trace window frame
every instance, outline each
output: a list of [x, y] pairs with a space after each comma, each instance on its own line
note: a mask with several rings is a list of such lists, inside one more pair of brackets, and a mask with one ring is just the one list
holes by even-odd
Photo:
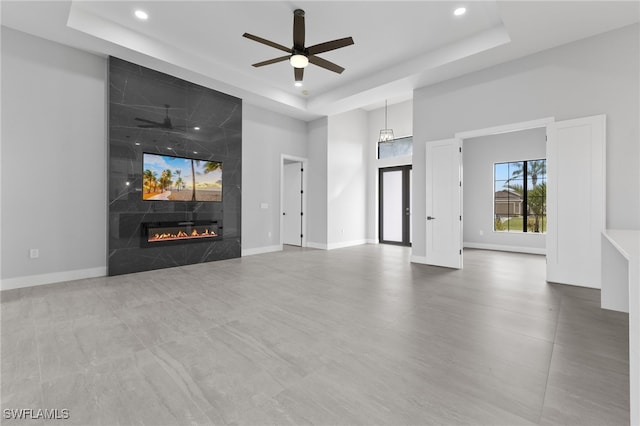
[[[547, 158], [533, 158], [521, 160], [493, 162], [492, 201], [492, 233], [524, 235], [522, 234], [539, 235], [545, 235], [547, 232], [547, 226], [543, 226], [544, 232], [528, 231], [528, 210], [528, 192], [533, 188], [528, 188], [529, 174], [527, 165], [532, 162], [539, 161], [544, 161], [546, 170]], [[523, 229], [519, 230], [496, 230], [496, 222], [497, 217], [496, 212], [496, 166], [511, 163], [524, 163], [523, 166], [524, 171], [522, 179], [523, 185], [523, 191], [522, 202], [519, 209], [523, 224]], [[544, 209], [546, 213], [541, 217], [546, 218], [547, 198], [547, 192], [545, 191]], [[509, 207], [507, 207], [507, 217], [520, 217], [516, 215], [508, 216]], [[545, 171], [544, 181], [546, 184], [547, 178], [547, 174]]]
[[413, 147], [414, 143], [413, 139], [413, 135], [408, 135], [406, 136], [398, 137], [394, 138], [394, 142], [390, 142], [393, 143], [401, 139], [411, 139], [411, 154], [406, 154], [398, 156], [392, 157], [390, 157], [380, 158], [380, 147], [381, 143], [377, 141], [376, 148], [376, 160], [380, 161], [381, 160], [387, 160], [397, 158], [407, 157], [407, 156], [411, 157], [413, 154]]

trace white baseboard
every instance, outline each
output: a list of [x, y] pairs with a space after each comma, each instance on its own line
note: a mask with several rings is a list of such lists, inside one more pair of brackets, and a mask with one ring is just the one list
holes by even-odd
[[367, 239], [366, 242], [366, 244], [379, 244], [379, 241], [375, 239]]
[[517, 246], [513, 246], [493, 244], [489, 244], [470, 242], [464, 242], [463, 245], [464, 248], [468, 248], [490, 250], [522, 253], [542, 255], [546, 255], [546, 248], [537, 248]]
[[427, 260], [425, 256], [419, 256], [411, 255], [410, 260], [411, 263], [427, 264]]
[[361, 240], [355, 240], [337, 243], [325, 244], [323, 243], [307, 242], [307, 247], [316, 249], [325, 250], [331, 250], [361, 245], [367, 244], [368, 240], [363, 239]]
[[52, 273], [10, 278], [1, 280], [0, 285], [0, 290], [8, 290], [43, 285], [76, 280], [89, 278], [102, 277], [107, 275], [107, 266], [101, 267]]
[[343, 242], [335, 243], [328, 244], [328, 250], [350, 247], [354, 246], [363, 245], [367, 243], [368, 242], [364, 239], [360, 239], [362, 240], [355, 240]]
[[307, 247], [310, 248], [322, 250], [328, 250], [327, 244], [311, 242], [307, 241]]
[[242, 249], [241, 252], [241, 256], [243, 257], [247, 256], [267, 253], [279, 251], [282, 251], [283, 249], [282, 245], [274, 245], [272, 246], [268, 246], [249, 249]]

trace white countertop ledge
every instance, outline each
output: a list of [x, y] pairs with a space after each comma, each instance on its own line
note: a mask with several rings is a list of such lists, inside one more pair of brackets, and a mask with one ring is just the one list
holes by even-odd
[[607, 229], [602, 233], [627, 260], [632, 261], [637, 260], [640, 256], [640, 230], [612, 229]]

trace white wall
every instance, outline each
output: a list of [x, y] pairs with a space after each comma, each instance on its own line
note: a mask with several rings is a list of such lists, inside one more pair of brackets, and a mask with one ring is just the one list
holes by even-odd
[[425, 142], [451, 137], [457, 132], [473, 130], [553, 116], [559, 120], [602, 114], [607, 114], [607, 228], [640, 229], [639, 126], [639, 26], [635, 25], [562, 46], [445, 82], [414, 91], [414, 233], [413, 256], [425, 256]]
[[328, 224], [327, 228], [328, 242], [328, 248], [334, 248], [366, 243], [366, 223], [367, 213], [366, 206], [368, 165], [367, 160], [367, 113], [363, 110], [352, 111], [328, 117], [328, 169], [327, 180], [328, 202]]
[[494, 216], [493, 204], [494, 200], [494, 163], [539, 159], [546, 158], [546, 128], [541, 128], [532, 129], [467, 139], [463, 140], [463, 186], [464, 190], [463, 205], [463, 239], [465, 247], [485, 248], [540, 253], [544, 253], [546, 246], [545, 235], [538, 233], [521, 233], [493, 232]]
[[[307, 157], [307, 123], [259, 107], [244, 103], [243, 108], [242, 186], [242, 250], [244, 255], [276, 250], [280, 248], [280, 171], [281, 155], [286, 154], [299, 157]], [[266, 204], [267, 208], [261, 208], [261, 204]]]
[[[389, 167], [413, 163], [411, 157], [404, 157], [382, 160], [377, 160], [377, 144], [380, 130], [384, 127], [384, 107], [368, 111], [367, 154], [368, 167], [367, 184], [367, 242], [378, 243], [379, 183], [378, 171], [380, 167]], [[393, 129], [395, 138], [413, 136], [413, 101], [410, 100], [388, 106], [388, 126]]]
[[308, 172], [305, 176], [307, 179], [307, 193], [308, 191], [307, 206], [308, 213], [307, 222], [307, 246], [315, 248], [326, 249], [328, 241], [327, 229], [328, 217], [328, 188], [327, 184], [328, 176], [328, 118], [322, 118], [307, 124], [308, 150], [307, 158], [309, 159]]
[[[1, 206], [2, 234], [1, 239], [2, 289], [106, 274], [107, 256], [107, 139], [106, 135], [107, 69], [106, 59], [2, 27], [2, 55]], [[39, 259], [29, 259], [29, 248], [39, 248]]]

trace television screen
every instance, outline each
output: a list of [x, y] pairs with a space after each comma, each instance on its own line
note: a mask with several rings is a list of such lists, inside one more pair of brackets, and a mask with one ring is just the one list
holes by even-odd
[[143, 153], [143, 199], [155, 201], [222, 201], [222, 163], [220, 162], [147, 153]]

